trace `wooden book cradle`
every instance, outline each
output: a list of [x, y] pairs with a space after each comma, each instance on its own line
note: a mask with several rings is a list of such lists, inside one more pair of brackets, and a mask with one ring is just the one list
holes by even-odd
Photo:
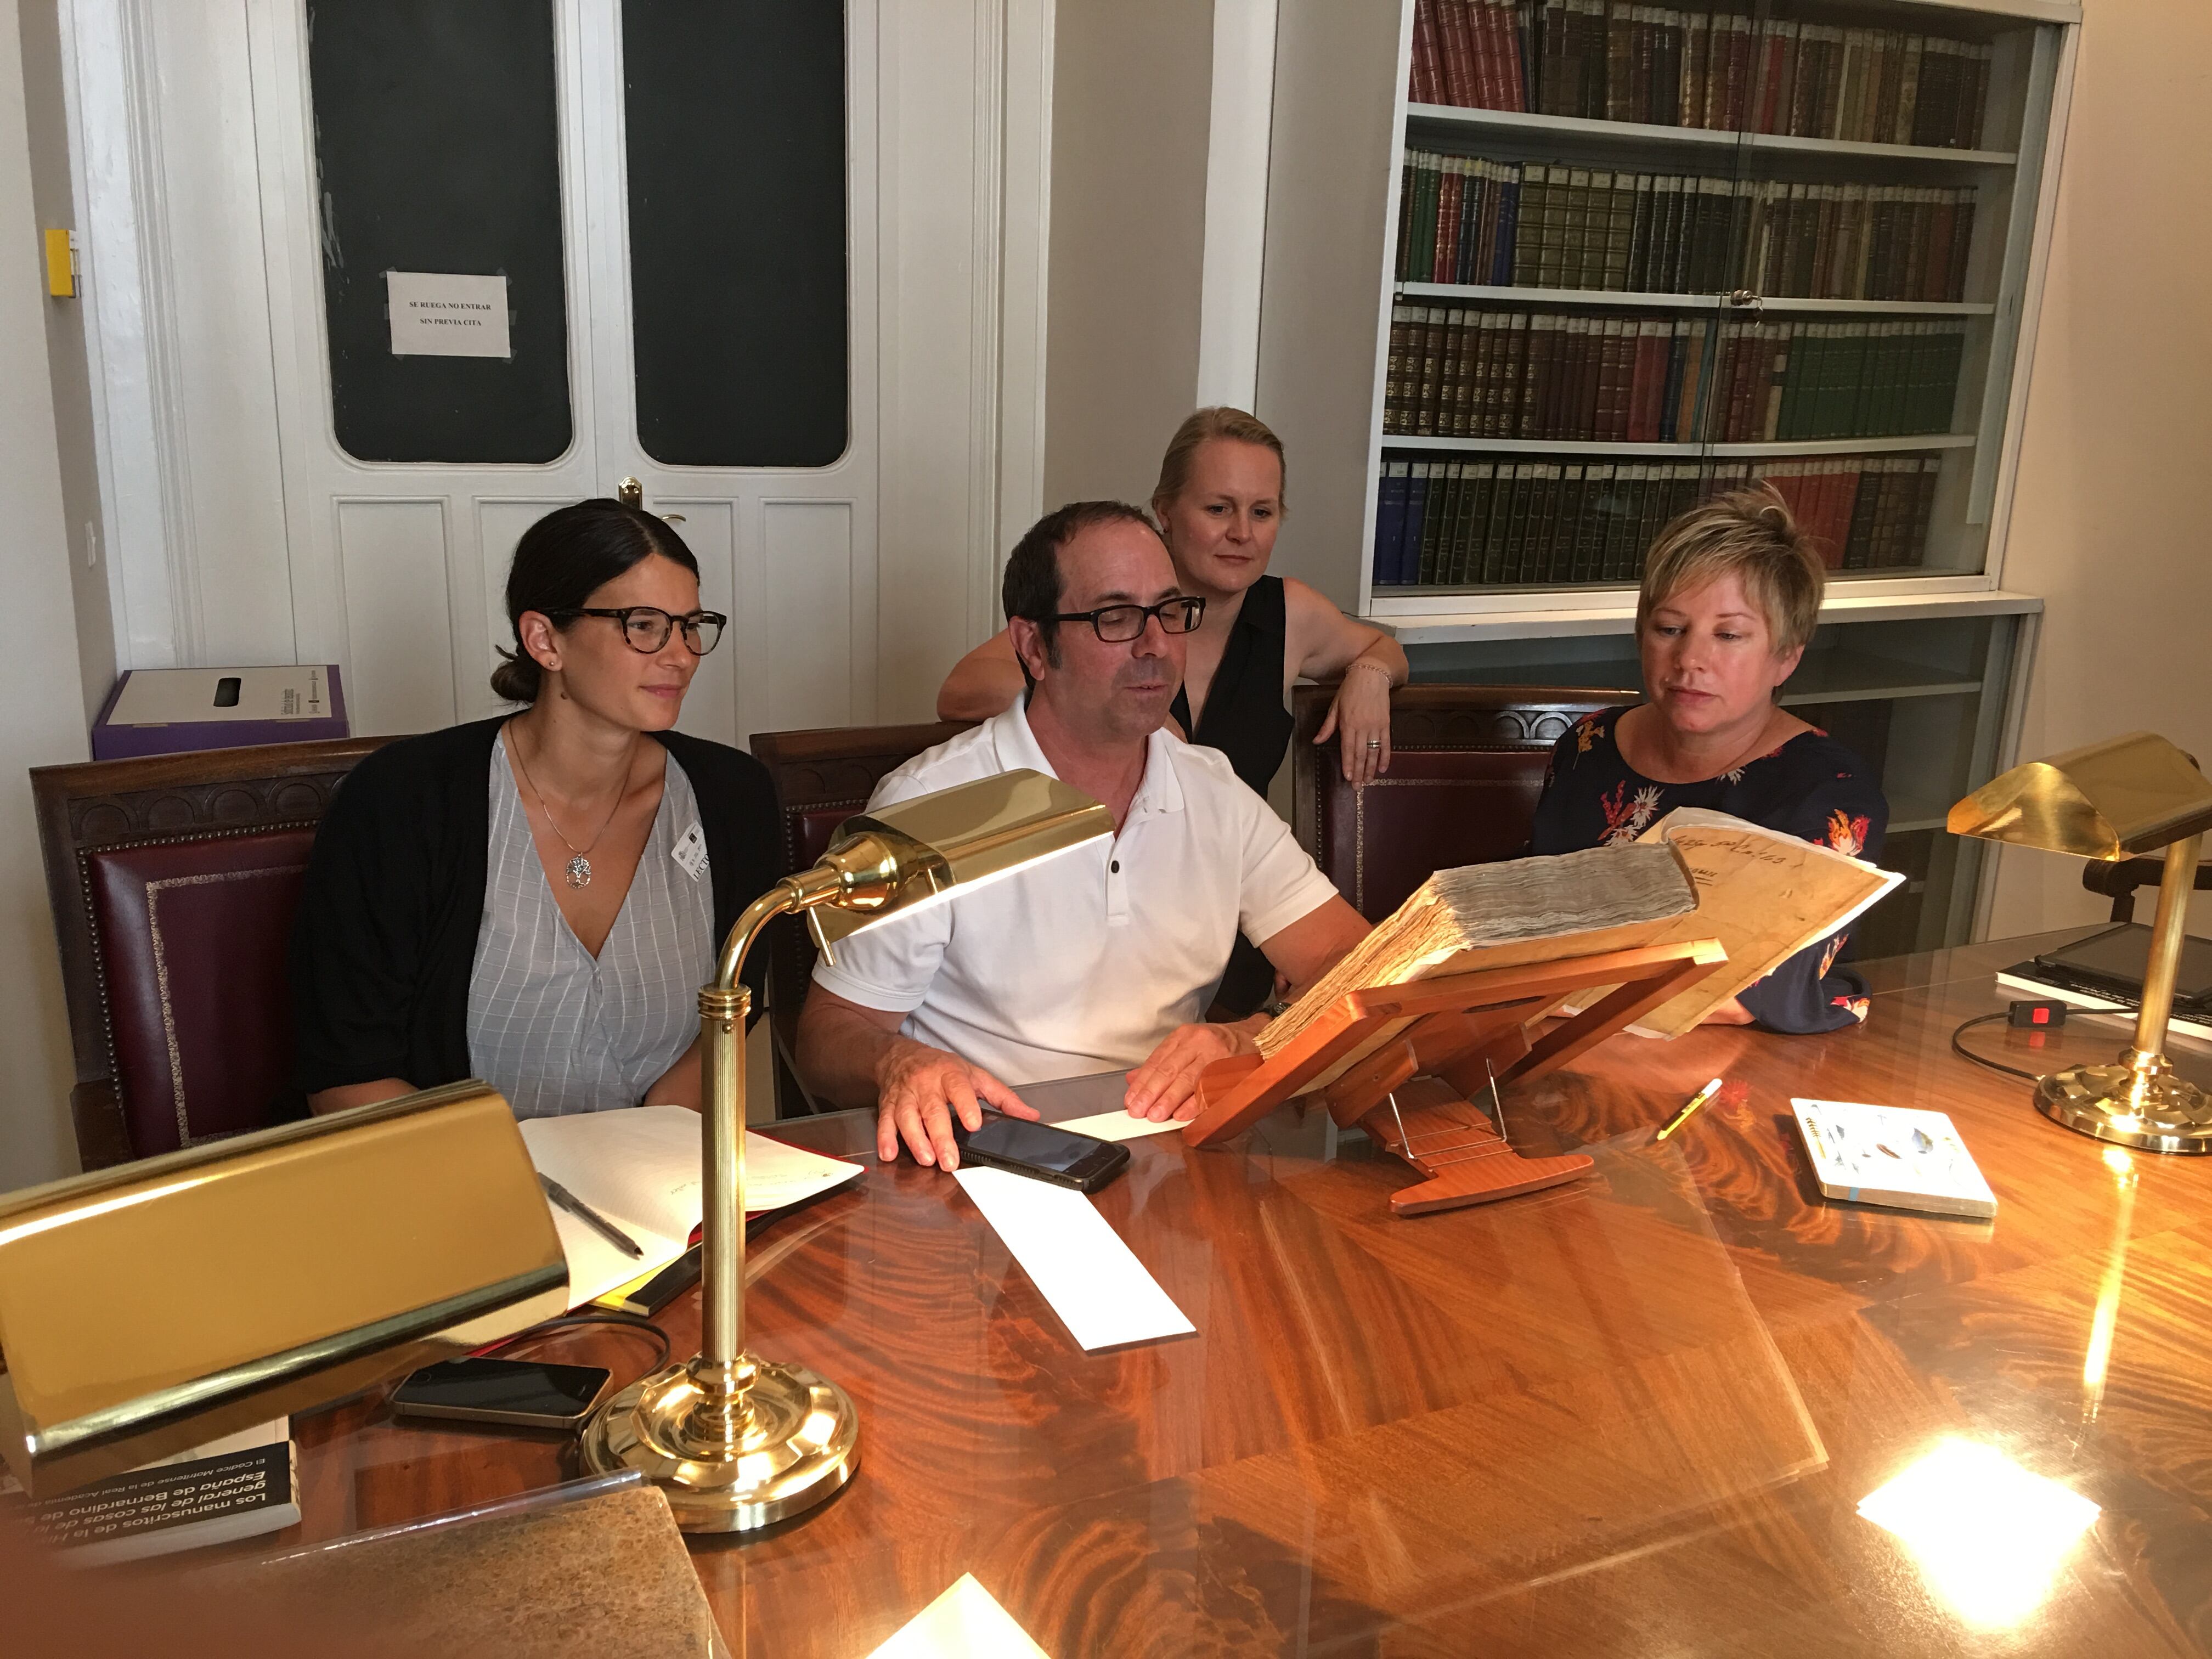
[[[1188, 1144], [1205, 1146], [1233, 1136], [1293, 1097], [1318, 1090], [1338, 1126], [1358, 1124], [1425, 1179], [1392, 1195], [1393, 1213], [1407, 1216], [1484, 1202], [1564, 1182], [1592, 1166], [1589, 1157], [1522, 1158], [1473, 1099], [1492, 1085], [1540, 1077], [1626, 1026], [1724, 963], [1727, 956], [1717, 940], [1685, 941], [1419, 980], [1346, 994], [1271, 1057], [1238, 1056], [1209, 1065], [1199, 1081], [1200, 1113], [1182, 1131]], [[1530, 1026], [1574, 991], [1604, 984], [1618, 988], [1588, 1008], [1532, 1036]]]

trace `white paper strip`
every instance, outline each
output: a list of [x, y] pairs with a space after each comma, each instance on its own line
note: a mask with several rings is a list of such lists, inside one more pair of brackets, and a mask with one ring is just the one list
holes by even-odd
[[1106, 1222], [1085, 1194], [998, 1169], [963, 1167], [954, 1176], [1073, 1336], [1086, 1352], [1193, 1331], [1196, 1329]]
[[964, 1574], [933, 1603], [869, 1656], [869, 1659], [1050, 1659], [972, 1575]]
[[1054, 1127], [1109, 1141], [1126, 1141], [1185, 1127], [1188, 1120], [1154, 1121], [1133, 1116], [1123, 1109], [1056, 1122]]

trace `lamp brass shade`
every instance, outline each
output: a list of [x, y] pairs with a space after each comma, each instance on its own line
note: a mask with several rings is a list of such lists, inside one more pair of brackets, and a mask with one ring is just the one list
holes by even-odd
[[2113, 860], [2150, 852], [2212, 828], [2212, 786], [2187, 754], [2154, 732], [2137, 732], [2014, 767], [1952, 806], [1946, 821], [1949, 832], [2085, 858]]
[[880, 860], [885, 874], [879, 893], [848, 892], [843, 902], [811, 911], [819, 937], [833, 943], [876, 921], [989, 880], [1115, 832], [1109, 809], [1057, 779], [1030, 769], [1015, 769], [914, 799], [846, 820], [833, 838], [823, 863], [836, 866], [859, 859]]
[[567, 1268], [557, 1235], [510, 1109], [496, 1091], [471, 1081], [195, 1148], [0, 1197], [0, 1447], [11, 1470], [35, 1498], [69, 1489], [272, 1418], [324, 1404], [381, 1380], [513, 1334], [566, 1310]]

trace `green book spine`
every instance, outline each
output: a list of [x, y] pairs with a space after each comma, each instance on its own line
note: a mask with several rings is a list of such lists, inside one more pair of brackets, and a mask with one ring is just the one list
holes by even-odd
[[1445, 579], [1450, 585], [1466, 586], [1480, 579], [1483, 541], [1486, 537], [1496, 464], [1486, 461], [1468, 463], [1467, 511], [1454, 544], [1452, 562]]
[[1476, 580], [1484, 586], [1499, 586], [1504, 580], [1504, 556], [1507, 525], [1513, 488], [1515, 464], [1502, 462], [1495, 464], [1494, 475], [1486, 513], [1481, 525], [1480, 564]]
[[1504, 559], [1507, 583], [1516, 585], [1522, 581], [1525, 567], [1525, 547], [1530, 510], [1534, 503], [1534, 477], [1537, 470], [1534, 463], [1515, 464], [1515, 488], [1507, 528]]

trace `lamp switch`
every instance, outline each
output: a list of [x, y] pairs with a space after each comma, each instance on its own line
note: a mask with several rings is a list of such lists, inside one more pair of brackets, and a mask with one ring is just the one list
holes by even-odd
[[2008, 1023], [2013, 1028], [2053, 1029], [2064, 1025], [2069, 1005], [2055, 1000], [2018, 1000], [2009, 1002]]

